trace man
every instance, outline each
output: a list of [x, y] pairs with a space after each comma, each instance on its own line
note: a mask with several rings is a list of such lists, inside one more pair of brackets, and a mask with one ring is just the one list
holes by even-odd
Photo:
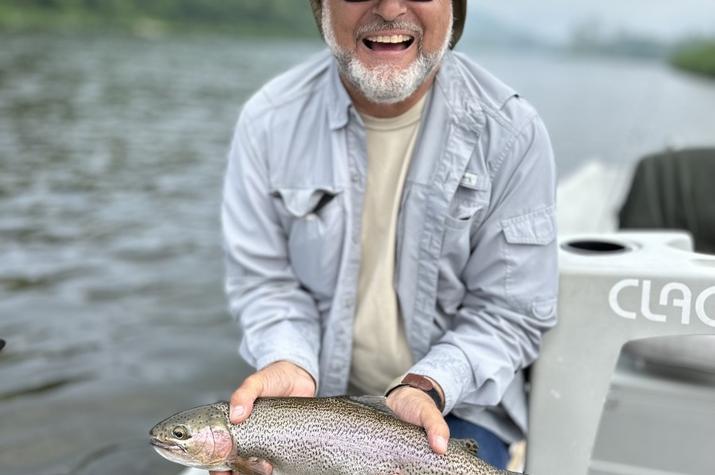
[[526, 430], [526, 404], [521, 369], [535, 361], [543, 333], [554, 324], [557, 281], [554, 206], [554, 164], [548, 136], [536, 112], [513, 91], [466, 58], [450, 51], [461, 35], [467, 0], [310, 0], [329, 51], [271, 81], [247, 102], [239, 118], [226, 176], [223, 215], [230, 310], [242, 325], [241, 355], [258, 370], [241, 384], [231, 399], [231, 420], [237, 424], [249, 416], [257, 396], [305, 396], [361, 393], [388, 394], [387, 403], [399, 418], [424, 427], [433, 451], [444, 454], [449, 436], [477, 438], [481, 457], [502, 468], [508, 461], [507, 444], [522, 438]]

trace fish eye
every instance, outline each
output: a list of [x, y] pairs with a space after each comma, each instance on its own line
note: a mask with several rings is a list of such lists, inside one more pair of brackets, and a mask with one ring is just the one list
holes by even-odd
[[172, 431], [172, 435], [178, 439], [181, 440], [185, 440], [190, 438], [189, 432], [187, 428], [183, 426], [176, 426]]

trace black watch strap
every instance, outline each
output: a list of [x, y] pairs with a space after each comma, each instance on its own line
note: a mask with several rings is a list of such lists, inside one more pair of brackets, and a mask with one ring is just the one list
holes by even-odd
[[402, 380], [400, 384], [391, 389], [386, 395], [387, 396], [396, 389], [405, 386], [409, 386], [423, 391], [429, 395], [432, 398], [440, 412], [444, 410], [444, 402], [441, 397], [440, 394], [430, 379], [426, 378], [425, 376], [409, 373]]

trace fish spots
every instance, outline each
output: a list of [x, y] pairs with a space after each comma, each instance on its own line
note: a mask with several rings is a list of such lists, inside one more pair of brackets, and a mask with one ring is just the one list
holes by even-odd
[[240, 424], [229, 423], [228, 403], [224, 402], [198, 408], [180, 413], [159, 424], [170, 425], [179, 422], [190, 428], [194, 437], [190, 442], [200, 442], [201, 452], [171, 453], [171, 459], [180, 463], [212, 470], [224, 470], [232, 464], [242, 467], [246, 473], [265, 474], [265, 460], [271, 463], [277, 472], [301, 475], [316, 475], [366, 473], [401, 475], [418, 474], [446, 475], [452, 474], [495, 475], [503, 474], [465, 450], [465, 445], [450, 441], [446, 455], [440, 456], [432, 452], [423, 429], [401, 421], [392, 415], [367, 404], [357, 404], [348, 398], [261, 398], [256, 401], [251, 416]]

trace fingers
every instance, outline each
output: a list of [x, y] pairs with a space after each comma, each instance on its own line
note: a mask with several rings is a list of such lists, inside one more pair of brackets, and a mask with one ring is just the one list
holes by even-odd
[[229, 471], [209, 471], [209, 474], [212, 475], [233, 475], [233, 472]]
[[423, 427], [427, 434], [429, 445], [436, 454], [446, 454], [449, 437], [449, 428], [441, 413], [429, 395], [418, 389], [410, 387], [400, 387], [389, 394], [387, 404], [401, 420]]
[[280, 397], [289, 396], [310, 397], [315, 395], [316, 383], [308, 372], [296, 365], [287, 361], [279, 361], [268, 366], [248, 377], [232, 395], [230, 403], [230, 421], [235, 424], [239, 424], [248, 418], [253, 409], [254, 402], [259, 397]]

